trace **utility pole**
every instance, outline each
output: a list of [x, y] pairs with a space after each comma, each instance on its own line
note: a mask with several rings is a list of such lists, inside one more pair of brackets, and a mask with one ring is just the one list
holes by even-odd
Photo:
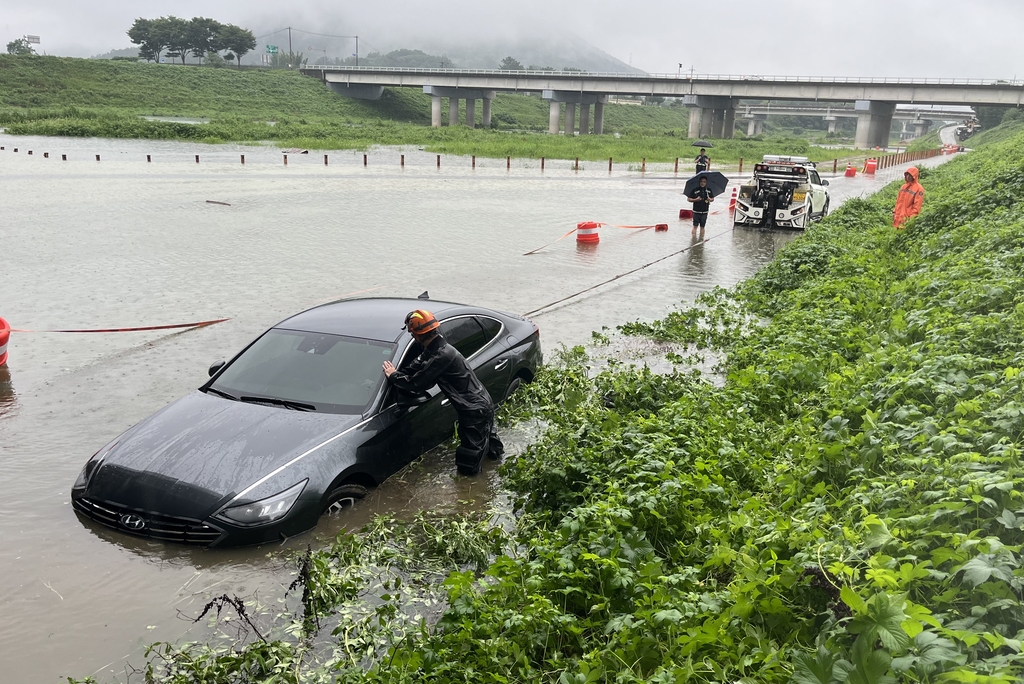
[[359, 38], [356, 34], [355, 39], [355, 65], [357, 68], [359, 64], [358, 61], [359, 56], [358, 58], [359, 53], [358, 46], [358, 40]]
[[291, 28], [289, 25], [288, 30], [289, 52], [289, 68], [292, 68], [292, 63], [294, 59], [293, 56], [292, 45]]

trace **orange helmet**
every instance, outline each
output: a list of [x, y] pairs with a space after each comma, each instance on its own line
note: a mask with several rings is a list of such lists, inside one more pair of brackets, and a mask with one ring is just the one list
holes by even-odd
[[405, 322], [405, 326], [413, 335], [422, 335], [437, 329], [439, 324], [434, 316], [431, 312], [422, 309], [418, 309], [411, 312], [406, 316]]

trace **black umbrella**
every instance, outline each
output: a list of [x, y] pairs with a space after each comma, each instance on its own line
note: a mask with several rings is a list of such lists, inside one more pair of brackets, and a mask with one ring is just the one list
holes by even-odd
[[711, 142], [703, 140], [698, 140], [691, 144], [695, 147], [709, 148], [713, 148], [713, 144]]
[[721, 172], [715, 171], [703, 171], [698, 173], [687, 181], [684, 187], [684, 195], [688, 196], [698, 187], [701, 178], [707, 178], [707, 186], [714, 196], [718, 196], [724, 193], [725, 189], [728, 184], [728, 179]]

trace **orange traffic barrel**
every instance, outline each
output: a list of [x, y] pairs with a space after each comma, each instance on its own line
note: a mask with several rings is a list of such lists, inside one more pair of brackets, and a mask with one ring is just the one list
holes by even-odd
[[693, 211], [690, 209], [679, 209], [679, 219], [693, 219]]
[[661, 232], [668, 231], [669, 227], [668, 224], [656, 224], [655, 227], [655, 231], [657, 232]]
[[11, 329], [7, 321], [0, 317], [0, 367], [6, 365], [8, 358], [8, 346]]
[[738, 187], [734, 187], [733, 189], [728, 208], [729, 211], [735, 211], [736, 205], [738, 194]]
[[589, 221], [587, 222], [581, 222], [577, 224], [576, 237], [577, 242], [597, 243], [600, 239], [598, 231], [600, 223]]
[[864, 173], [869, 174], [875, 174], [877, 167], [877, 160], [872, 158], [866, 159]]
[[845, 173], [845, 177], [855, 177], [857, 172], [855, 167], [852, 164], [848, 164]]

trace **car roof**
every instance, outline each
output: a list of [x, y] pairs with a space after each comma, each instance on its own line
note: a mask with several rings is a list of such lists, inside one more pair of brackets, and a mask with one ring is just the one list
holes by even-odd
[[335, 301], [303, 311], [280, 322], [274, 328], [342, 335], [385, 341], [395, 341], [402, 336], [405, 316], [414, 309], [425, 309], [442, 319], [446, 314], [478, 310], [473, 307], [455, 303], [424, 299], [406, 298], [361, 298]]

